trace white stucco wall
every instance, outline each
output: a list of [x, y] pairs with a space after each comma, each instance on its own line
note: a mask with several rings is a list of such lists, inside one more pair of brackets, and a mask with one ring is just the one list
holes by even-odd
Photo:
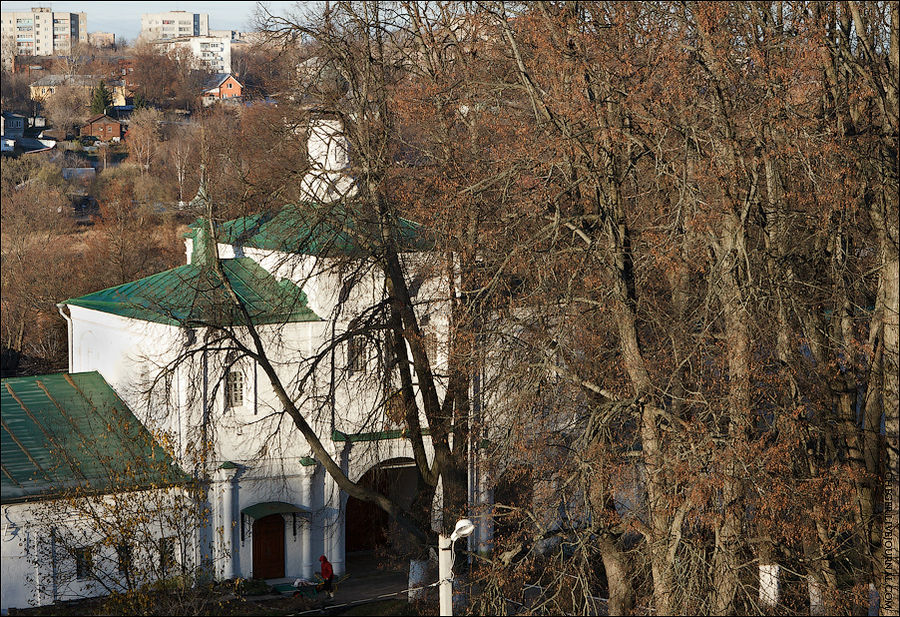
[[[115, 548], [101, 545], [106, 539], [102, 511], [128, 518], [149, 514], [151, 522], [145, 527], [138, 525], [131, 532], [146, 533], [145, 542], [153, 542], [197, 527], [189, 512], [172, 513], [173, 493], [183, 489], [177, 488], [133, 493], [141, 505], [135, 510], [124, 509], [134, 506], [113, 506], [109, 497], [100, 497], [107, 506], [69, 506], [60, 501], [44, 500], [2, 505], [2, 561], [0, 593], [0, 608], [5, 615], [9, 609], [48, 605], [56, 602], [106, 595], [106, 587], [115, 586], [120, 578]], [[92, 578], [74, 579], [74, 559], [63, 547], [66, 538], [94, 549], [93, 569], [105, 584], [99, 584]], [[146, 545], [133, 546], [136, 571], [148, 574], [151, 570], [141, 559], [159, 560], [158, 553], [145, 554]], [[155, 517], [156, 507], [165, 510], [165, 514]], [[180, 530], [165, 527], [177, 522]], [[183, 557], [176, 552], [176, 560], [180, 562]], [[54, 543], [54, 537], [64, 539]]]
[[33, 575], [33, 567], [27, 559], [28, 531], [25, 525], [26, 514], [22, 506], [2, 506], [2, 539], [0, 565], [0, 610], [5, 615], [10, 608], [23, 608], [36, 605], [37, 601], [33, 588], [27, 584], [28, 575]]

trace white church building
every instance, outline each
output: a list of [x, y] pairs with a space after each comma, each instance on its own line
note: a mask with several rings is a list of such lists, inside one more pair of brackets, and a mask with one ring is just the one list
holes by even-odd
[[[378, 400], [377, 375], [384, 360], [372, 339], [342, 337], [385, 293], [380, 270], [348, 272], [359, 234], [347, 232], [362, 223], [341, 205], [356, 189], [344, 172], [350, 161], [338, 121], [325, 119], [312, 123], [308, 146], [312, 169], [303, 182], [310, 203], [283, 207], [282, 211], [243, 217], [216, 226], [217, 246], [212, 247], [208, 223], [201, 218], [186, 236], [186, 264], [148, 277], [62, 302], [57, 306], [68, 324], [69, 374], [96, 372], [154, 435], [166, 440], [179, 467], [206, 487], [211, 518], [197, 533], [196, 559], [213, 567], [217, 578], [312, 577], [321, 554], [327, 555], [338, 576], [347, 571], [346, 553], [371, 549], [389, 534], [382, 512], [341, 492], [284, 410], [262, 367], [240, 350], [255, 345], [244, 325], [249, 317], [282, 384], [348, 477], [354, 482], [378, 472], [380, 488], [408, 507], [416, 492], [412, 446]], [[416, 224], [401, 220], [401, 258], [412, 265], [427, 255]], [[437, 341], [448, 322], [446, 303], [422, 302], [422, 321]], [[437, 298], [448, 283], [424, 278], [418, 296]], [[203, 183], [193, 204], [203, 206], [208, 197]], [[234, 310], [233, 292], [246, 312]], [[4, 572], [4, 596], [9, 583]], [[356, 285], [344, 284], [353, 275]]]

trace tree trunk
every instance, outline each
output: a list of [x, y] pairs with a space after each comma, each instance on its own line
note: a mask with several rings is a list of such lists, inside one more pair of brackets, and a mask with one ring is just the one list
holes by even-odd
[[885, 309], [884, 330], [884, 358], [883, 407], [885, 415], [886, 463], [884, 510], [882, 525], [883, 575], [881, 606], [881, 615], [896, 615], [900, 609], [900, 541], [900, 484], [898, 480], [900, 437], [900, 382], [898, 356], [898, 347], [900, 343], [900, 325], [897, 320], [900, 315], [900, 284], [898, 252], [895, 246], [886, 246], [883, 263]]
[[744, 501], [742, 470], [735, 456], [741, 456], [746, 440], [750, 409], [750, 347], [749, 316], [737, 278], [739, 251], [743, 245], [742, 231], [738, 222], [733, 218], [728, 222], [726, 233], [721, 239], [723, 250], [719, 257], [721, 270], [718, 291], [724, 315], [724, 332], [728, 355], [728, 383], [729, 411], [728, 428], [729, 452], [724, 455], [729, 457], [723, 468], [724, 475], [721, 495], [722, 515], [716, 532], [714, 560], [712, 613], [718, 615], [730, 614], [739, 582], [738, 575], [738, 552], [740, 548]]
[[601, 534], [598, 543], [606, 574], [609, 592], [608, 615], [629, 615], [634, 607], [634, 596], [629, 572], [626, 564], [625, 557], [616, 544], [614, 539], [607, 534]]

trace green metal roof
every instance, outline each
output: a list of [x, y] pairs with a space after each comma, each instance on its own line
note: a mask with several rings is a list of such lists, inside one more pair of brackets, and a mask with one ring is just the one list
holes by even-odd
[[[377, 441], [397, 439], [405, 439], [409, 433], [404, 429], [398, 429], [382, 431], [353, 433], [345, 433], [336, 429], [332, 433], [332, 441], [337, 442], [349, 442], [353, 443], [358, 442]], [[430, 430], [425, 427], [422, 431], [422, 435], [430, 435]]]
[[270, 502], [259, 503], [241, 510], [242, 514], [258, 519], [274, 514], [299, 513], [305, 514], [309, 511], [286, 502], [274, 501]]
[[55, 374], [2, 380], [2, 481], [0, 485], [0, 501], [5, 504], [44, 498], [87, 493], [102, 494], [171, 485], [190, 481], [190, 477], [180, 470], [98, 372]]
[[[345, 206], [326, 206], [307, 203], [298, 205], [287, 205], [277, 212], [267, 212], [234, 219], [218, 224], [218, 242], [231, 245], [318, 256], [368, 254], [381, 243], [378, 221], [368, 220], [361, 212]], [[400, 250], [404, 252], [428, 250], [434, 245], [422, 226], [406, 219], [400, 218], [398, 224]], [[202, 220], [191, 225], [192, 230], [185, 236], [195, 238]], [[371, 246], [361, 246], [358, 240], [362, 237], [372, 238]]]
[[[178, 267], [131, 282], [60, 303], [88, 308], [142, 320], [180, 326], [227, 325], [241, 325], [245, 320], [243, 315], [233, 304], [222, 281], [211, 267], [203, 266], [202, 262]], [[288, 280], [278, 281], [251, 258], [220, 259], [225, 275], [255, 324], [316, 321], [320, 318], [306, 305], [306, 297], [302, 290]]]

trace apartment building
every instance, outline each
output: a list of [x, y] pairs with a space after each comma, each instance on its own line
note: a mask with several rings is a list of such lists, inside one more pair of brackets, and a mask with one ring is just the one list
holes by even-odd
[[179, 47], [188, 47], [196, 57], [202, 61], [215, 73], [231, 73], [231, 39], [226, 37], [200, 36], [191, 36], [165, 40], [157, 40], [156, 44], [166, 51], [170, 51]]
[[239, 51], [244, 51], [263, 40], [263, 38], [260, 33], [251, 31], [245, 32], [234, 30], [219, 30], [211, 29], [209, 32], [211, 36], [226, 38], [230, 38], [231, 42], [231, 48], [232, 52]]
[[73, 45], [82, 42], [86, 43], [88, 39], [86, 13], [60, 12], [47, 7], [36, 7], [28, 11], [3, 11], [0, 20], [2, 27], [1, 35], [6, 49], [12, 49], [14, 44], [14, 55], [49, 56], [71, 54]]
[[209, 31], [209, 35], [212, 36], [224, 38], [228, 38], [233, 41], [242, 39], [242, 32], [235, 30], [223, 29], [225, 30], [217, 30], [213, 29]]
[[173, 39], [181, 37], [198, 36], [209, 36], [209, 14], [190, 13], [185, 11], [169, 11], [167, 12], [143, 14], [141, 20], [141, 31], [138, 40], [149, 41], [163, 39]]

